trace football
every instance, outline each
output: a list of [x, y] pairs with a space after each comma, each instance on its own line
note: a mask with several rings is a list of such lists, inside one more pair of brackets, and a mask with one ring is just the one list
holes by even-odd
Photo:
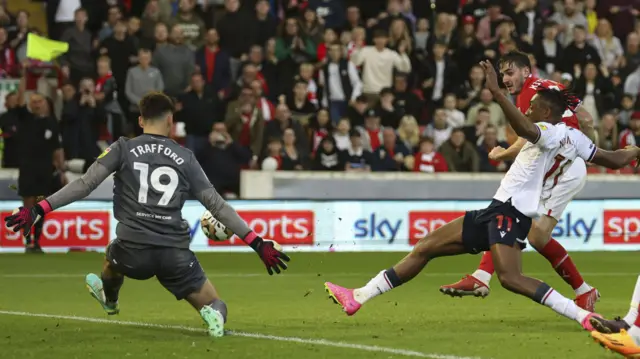
[[202, 214], [200, 221], [201, 228], [206, 237], [214, 241], [225, 241], [231, 238], [233, 234], [225, 225], [220, 222], [207, 210]]

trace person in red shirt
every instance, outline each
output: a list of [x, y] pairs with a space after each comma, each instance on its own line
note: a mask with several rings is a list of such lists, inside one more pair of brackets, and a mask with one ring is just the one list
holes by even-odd
[[[561, 244], [551, 237], [552, 232], [561, 217], [564, 210], [573, 197], [580, 192], [586, 182], [586, 163], [578, 158], [572, 163], [559, 156], [544, 180], [553, 176], [555, 180], [549, 187], [552, 200], [548, 201], [543, 213], [536, 220], [528, 236], [529, 243], [549, 261], [554, 269], [576, 292], [576, 304], [585, 310], [593, 312], [595, 303], [600, 296], [597, 290], [586, 283], [567, 252]], [[531, 64], [527, 53], [512, 51], [501, 58], [499, 65], [503, 83], [509, 92], [516, 97], [516, 107], [525, 115], [529, 115], [531, 102], [537, 95], [537, 91], [544, 88], [561, 90], [565, 86], [550, 80], [536, 78], [531, 75]], [[478, 269], [471, 275], [467, 275], [457, 283], [440, 287], [440, 292], [453, 296], [464, 296], [471, 295], [484, 297], [489, 294], [489, 282], [495, 270], [490, 252], [484, 252]], [[563, 123], [568, 126], [580, 130], [591, 139], [596, 140], [592, 117], [578, 105], [573, 108], [567, 108], [563, 118]], [[501, 161], [514, 159], [523, 147], [530, 147], [526, 139], [520, 138], [508, 150], [497, 146], [489, 154], [490, 160]]]
[[440, 153], [436, 152], [433, 139], [429, 137], [423, 137], [420, 141], [418, 146], [419, 152], [414, 155], [414, 166], [413, 171], [416, 172], [431, 173], [444, 172], [448, 172], [448, 166], [444, 158]]

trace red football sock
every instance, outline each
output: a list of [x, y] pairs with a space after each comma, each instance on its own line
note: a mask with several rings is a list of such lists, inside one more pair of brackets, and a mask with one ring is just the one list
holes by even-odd
[[[636, 316], [635, 323], [634, 321], [634, 326], [639, 327], [640, 327], [640, 315]], [[640, 304], [638, 307], [639, 312], [637, 313], [640, 313]]]
[[550, 240], [540, 252], [551, 264], [554, 269], [562, 278], [566, 283], [570, 285], [574, 290], [580, 287], [585, 282], [569, 255], [562, 245], [554, 239], [552, 237]]
[[491, 252], [489, 251], [485, 251], [482, 256], [478, 269], [478, 270], [482, 270], [490, 274], [493, 274], [495, 270], [494, 268], [494, 264], [492, 258]]

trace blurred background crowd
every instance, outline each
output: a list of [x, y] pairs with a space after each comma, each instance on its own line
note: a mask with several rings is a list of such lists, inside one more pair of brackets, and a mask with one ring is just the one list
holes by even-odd
[[[636, 111], [636, 98], [640, 90], [640, 1], [633, 0], [179, 0], [52, 0], [40, 2], [24, 0], [0, 7], [0, 73], [5, 79], [5, 112], [0, 118], [4, 141], [3, 167], [13, 167], [21, 118], [14, 79], [22, 78], [27, 91], [39, 91], [47, 100], [39, 110], [30, 107], [31, 114], [56, 119], [66, 160], [83, 159], [89, 164], [107, 144], [119, 137], [139, 135], [137, 101], [148, 91], [162, 91], [176, 99], [177, 111], [173, 137], [195, 153], [213, 184], [222, 192], [238, 193], [241, 169], [271, 170], [463, 172], [505, 172], [511, 164], [489, 160], [487, 154], [495, 146], [507, 147], [515, 138], [490, 91], [483, 89], [484, 73], [476, 63], [486, 57], [497, 62], [503, 54], [516, 49], [529, 53], [535, 76], [551, 79], [572, 87], [594, 119], [600, 148], [615, 149], [640, 141], [640, 112]], [[27, 33], [37, 34], [69, 43], [69, 51], [51, 63], [26, 59]], [[600, 173], [603, 169], [592, 167], [589, 172]]]

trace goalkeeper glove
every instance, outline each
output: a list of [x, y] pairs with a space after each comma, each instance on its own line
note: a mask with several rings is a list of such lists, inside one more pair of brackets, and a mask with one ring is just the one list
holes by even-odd
[[243, 239], [259, 256], [265, 265], [269, 274], [272, 275], [274, 271], [278, 274], [283, 270], [287, 270], [287, 264], [284, 262], [289, 262], [290, 258], [282, 251], [282, 247], [276, 241], [270, 240], [266, 240], [255, 234], [255, 232], [251, 232]]

